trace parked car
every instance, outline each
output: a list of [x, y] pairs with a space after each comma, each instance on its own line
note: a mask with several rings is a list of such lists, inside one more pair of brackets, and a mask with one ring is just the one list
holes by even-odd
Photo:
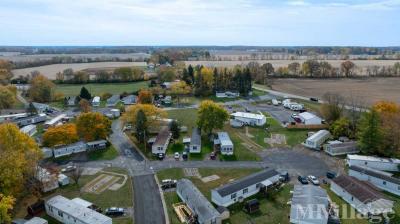
[[312, 97], [311, 96], [310, 101], [313, 101], [318, 102], [320, 100], [318, 98]]
[[288, 171], [285, 170], [280, 172], [280, 177], [279, 177], [281, 182], [288, 182], [290, 179]]
[[291, 116], [293, 118], [298, 117], [298, 114], [296, 113], [292, 113]]
[[326, 178], [332, 179], [336, 177], [338, 175], [336, 173], [332, 171], [328, 171], [326, 175], [328, 177]]
[[210, 157], [211, 160], [215, 160], [216, 159], [216, 155], [215, 152], [211, 152]]
[[175, 160], [179, 160], [180, 159], [180, 155], [179, 152], [175, 152], [174, 155]]
[[111, 216], [119, 216], [124, 215], [125, 212], [123, 208], [113, 207], [109, 208], [107, 208], [105, 212], [106, 215]]
[[307, 178], [304, 176], [298, 176], [298, 180], [300, 183], [305, 185], [308, 184]]
[[182, 156], [183, 160], [187, 160], [188, 158], [188, 154], [185, 150], [182, 154]]
[[319, 185], [320, 183], [318, 179], [319, 178], [314, 177], [316, 176], [309, 175], [307, 178], [309, 182], [315, 185]]
[[161, 188], [164, 190], [171, 188], [175, 188], [176, 186], [177, 181], [172, 179], [165, 179], [161, 181]]
[[161, 160], [163, 160], [165, 156], [163, 153], [159, 153], [158, 155], [158, 159]]
[[302, 122], [301, 118], [299, 117], [295, 117], [293, 118], [295, 122], [300, 123]]
[[76, 168], [76, 166], [74, 165], [69, 165], [66, 167], [61, 169], [61, 171], [62, 173], [74, 171]]

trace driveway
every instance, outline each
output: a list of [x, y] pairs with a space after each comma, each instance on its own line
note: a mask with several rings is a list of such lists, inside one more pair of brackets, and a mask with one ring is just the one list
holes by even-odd
[[147, 174], [149, 175], [133, 176], [134, 194], [134, 210], [135, 224], [162, 224], [166, 223], [163, 206], [160, 193], [159, 188], [156, 182], [153, 174]]
[[119, 151], [120, 155], [124, 155], [129, 157], [139, 162], [143, 161], [144, 159], [142, 155], [135, 149], [133, 144], [131, 143], [129, 138], [123, 133], [122, 128], [122, 123], [119, 119], [112, 122], [112, 134], [110, 137], [110, 141], [117, 150]]

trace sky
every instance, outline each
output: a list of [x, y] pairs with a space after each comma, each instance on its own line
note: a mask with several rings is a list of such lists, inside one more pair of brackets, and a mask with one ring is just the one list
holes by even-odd
[[56, 45], [60, 46], [71, 45], [209, 45], [290, 46], [400, 46], [400, 0], [262, 0], [98, 0], [0, 0], [0, 45]]

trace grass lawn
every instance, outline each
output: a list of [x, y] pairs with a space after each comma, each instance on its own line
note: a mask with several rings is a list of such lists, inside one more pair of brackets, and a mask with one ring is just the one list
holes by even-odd
[[[251, 223], [289, 223], [288, 217], [290, 206], [286, 205], [286, 204], [290, 197], [290, 191], [293, 187], [290, 185], [283, 186], [283, 188], [276, 192], [271, 193], [274, 197], [264, 198], [259, 197], [261, 205], [261, 211], [255, 214], [250, 215], [242, 211], [243, 205], [241, 204], [236, 204], [230, 207], [231, 214], [231, 218], [224, 223], [238, 224], [247, 223], [251, 220]], [[214, 174], [218, 175], [220, 179], [206, 183], [204, 183], [199, 179], [195, 177], [188, 177], [210, 201], [211, 195], [211, 189], [227, 183], [232, 179], [237, 179], [258, 171], [260, 169], [232, 169], [226, 170], [207, 168], [201, 168], [199, 171], [202, 177], [209, 176]], [[173, 224], [178, 224], [179, 222], [176, 215], [173, 210], [172, 204], [179, 202], [181, 201], [175, 192], [168, 192], [164, 194], [170, 221]], [[184, 178], [183, 170], [176, 168], [158, 172], [157, 175], [160, 180], [169, 178], [176, 179]]]
[[189, 134], [190, 134], [193, 128], [197, 126], [196, 124], [197, 118], [197, 109], [179, 109], [175, 110], [169, 110], [167, 111], [168, 115], [168, 118], [177, 120], [179, 124], [187, 127], [188, 133]]
[[142, 82], [120, 83], [101, 83], [79, 84], [61, 84], [56, 86], [56, 92], [60, 92], [64, 94], [66, 96], [75, 96], [79, 94], [82, 87], [84, 86], [89, 90], [92, 95], [100, 95], [103, 93], [120, 94], [124, 92], [132, 93], [142, 88], [147, 88], [148, 86], [148, 82], [146, 81], [140, 81]]
[[105, 149], [92, 151], [88, 153], [88, 158], [90, 161], [101, 160], [112, 160], [116, 158], [119, 154], [117, 150], [111, 145]]

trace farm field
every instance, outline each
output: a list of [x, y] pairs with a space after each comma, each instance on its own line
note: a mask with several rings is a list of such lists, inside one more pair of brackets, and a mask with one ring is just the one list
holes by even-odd
[[[233, 67], [236, 65], [246, 65], [250, 62], [258, 62], [259, 64], [270, 63], [276, 68], [286, 66], [291, 63], [296, 62], [301, 64], [306, 60], [241, 60], [243, 61], [235, 60], [230, 61], [226, 60], [224, 61], [185, 61], [186, 66], [187, 65], [191, 64], [192, 66], [201, 65], [208, 67]], [[356, 74], [366, 74], [366, 68], [370, 66], [393, 66], [396, 62], [400, 62], [400, 60], [351, 60], [356, 66]], [[343, 60], [323, 60], [330, 63], [334, 67], [339, 68]]]
[[121, 83], [101, 83], [79, 84], [61, 84], [56, 86], [56, 92], [60, 92], [64, 94], [66, 96], [75, 96], [79, 94], [80, 93], [80, 89], [84, 86], [89, 90], [92, 95], [99, 95], [107, 92], [113, 94], [120, 94], [124, 92], [126, 92], [130, 93], [142, 89], [140, 88], [145, 88], [148, 86], [147, 81], [141, 81], [143, 82]]
[[19, 52], [0, 52], [0, 59], [8, 60], [16, 62], [24, 62], [29, 61], [44, 60], [48, 60], [53, 58], [54, 57], [65, 57], [77, 59], [82, 58], [111, 58], [130, 59], [128, 58], [137, 59], [146, 58], [150, 57], [150, 55], [145, 53], [117, 53], [115, 54], [107, 53], [75, 54], [37, 54], [27, 55], [19, 54]]
[[352, 96], [359, 98], [367, 105], [371, 105], [375, 102], [382, 100], [394, 101], [395, 102], [400, 103], [400, 78], [370, 78], [366, 79], [274, 79], [272, 83], [272, 89], [275, 90], [308, 97], [316, 97], [321, 98], [327, 92], [333, 92], [338, 93], [348, 98]]
[[15, 77], [17, 77], [21, 75], [24, 76], [31, 73], [33, 71], [38, 71], [45, 76], [50, 79], [55, 79], [57, 73], [69, 68], [73, 69], [74, 71], [78, 71], [87, 69], [102, 68], [115, 68], [119, 67], [140, 66], [146, 66], [146, 62], [94, 62], [92, 63], [84, 63], [62, 64], [56, 64], [43, 66], [26, 68], [21, 69], [17, 69], [11, 70]]

